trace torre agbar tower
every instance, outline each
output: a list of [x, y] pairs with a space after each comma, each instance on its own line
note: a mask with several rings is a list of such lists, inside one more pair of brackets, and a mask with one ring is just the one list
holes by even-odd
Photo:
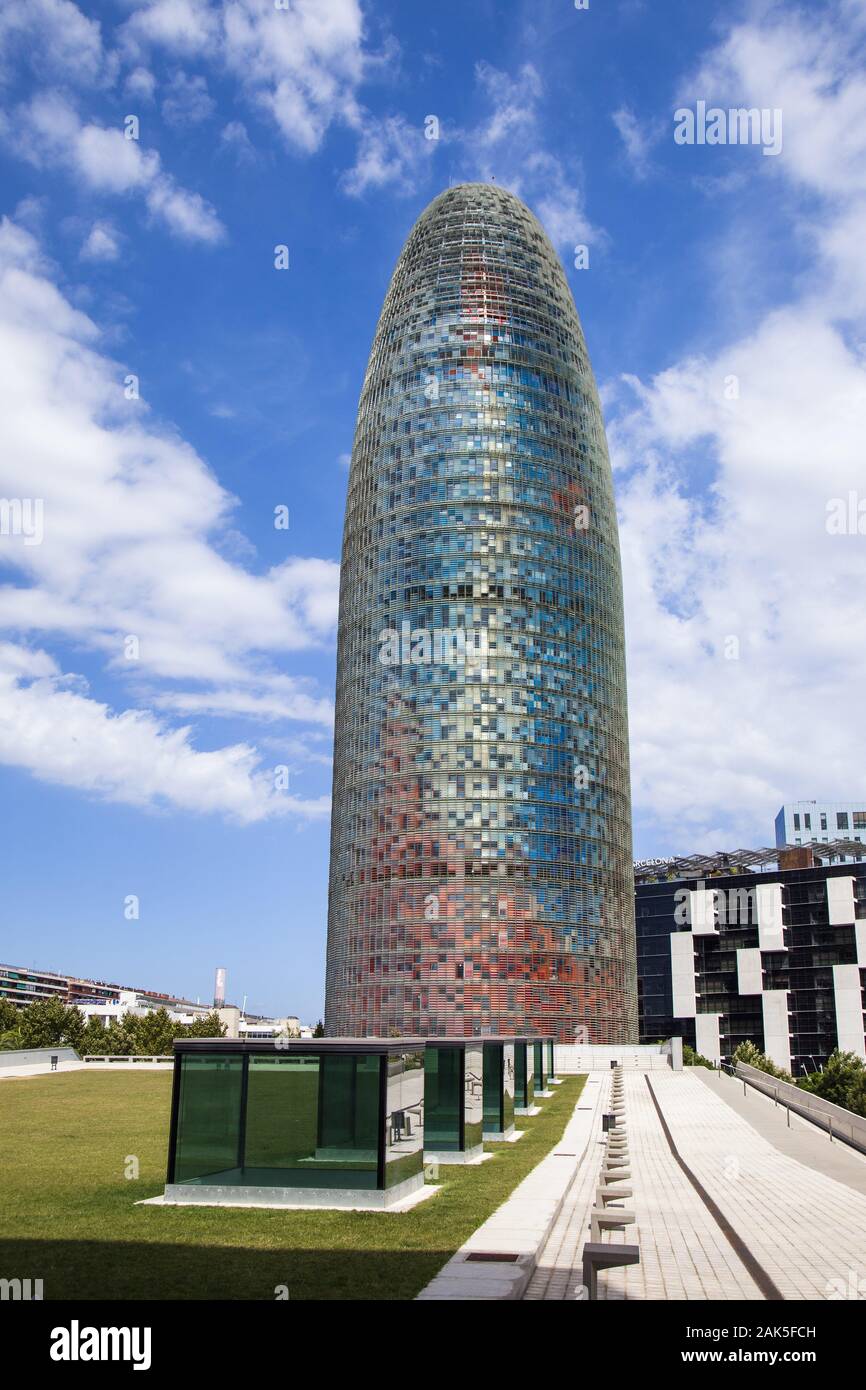
[[491, 184], [462, 184], [440, 194], [419, 217], [398, 260], [377, 327], [361, 395], [348, 484], [340, 593], [325, 1027], [330, 1036], [551, 1033], [561, 1041], [617, 1043], [637, 1040], [634, 904], [621, 571], [612, 478], [598, 396], [577, 312], [561, 265], [542, 227], [518, 198]]

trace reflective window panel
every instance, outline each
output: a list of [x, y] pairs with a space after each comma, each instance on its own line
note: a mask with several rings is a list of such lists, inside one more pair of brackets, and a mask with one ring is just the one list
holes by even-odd
[[427, 1046], [425, 1054], [425, 1146], [430, 1151], [456, 1151], [461, 1149], [462, 1112], [464, 1088], [464, 1053], [462, 1048]]
[[534, 1075], [533, 1058], [531, 1046], [524, 1041], [517, 1041], [515, 1045], [515, 1105], [522, 1109], [530, 1109], [534, 1102]]
[[483, 1132], [483, 1050], [480, 1043], [466, 1047], [464, 1069], [464, 1148], [470, 1150], [482, 1144]]
[[485, 1133], [505, 1132], [513, 1125], [515, 1098], [515, 1076], [514, 1059], [515, 1051], [513, 1043], [483, 1042], [483, 1128]]
[[420, 1045], [418, 1051], [388, 1053], [387, 1060], [386, 1110], [384, 1129], [385, 1157], [384, 1185], [387, 1190], [423, 1171], [424, 1129], [424, 1098], [425, 1082], [424, 1049]]
[[537, 1040], [532, 1043], [533, 1053], [534, 1077], [535, 1090], [540, 1091], [546, 1090], [547, 1075], [545, 1053], [545, 1046], [543, 1041]]
[[238, 1055], [185, 1054], [180, 1059], [180, 1075], [174, 1162], [173, 1182], [204, 1181], [215, 1183], [234, 1180], [224, 1175], [238, 1172], [241, 1135], [241, 1112], [243, 1057]]
[[483, 1048], [483, 1129], [488, 1132], [500, 1132], [503, 1128], [503, 1079], [502, 1074], [503, 1060], [501, 1044], [485, 1044]]

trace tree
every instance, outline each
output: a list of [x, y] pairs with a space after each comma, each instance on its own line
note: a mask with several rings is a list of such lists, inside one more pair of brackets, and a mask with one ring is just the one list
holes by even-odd
[[715, 1071], [714, 1064], [708, 1059], [694, 1049], [689, 1044], [683, 1043], [683, 1064], [686, 1066], [701, 1066]]
[[21, 1022], [23, 1010], [7, 999], [0, 999], [0, 1050], [15, 1050], [21, 1048]]
[[21, 1009], [10, 1000], [0, 997], [0, 1032], [15, 1031], [20, 1025]]
[[853, 1079], [849, 1090], [847, 1108], [857, 1115], [866, 1117], [866, 1066], [859, 1075]]
[[116, 1029], [117, 1023], [106, 1026], [98, 1016], [91, 1016], [86, 1023], [81, 1041], [81, 1055], [106, 1055], [109, 1051], [107, 1043], [112, 1025]]
[[84, 1032], [84, 1019], [79, 1009], [73, 1006], [66, 1007], [56, 995], [44, 1000], [35, 1001], [22, 1010], [20, 1029], [23, 1048], [44, 1048], [62, 1046], [79, 1048]]
[[97, 1020], [90, 1020], [84, 1033], [83, 1044], [86, 1051], [92, 1055], [130, 1055], [149, 1056], [172, 1055], [174, 1039], [189, 1037], [215, 1038], [225, 1036], [226, 1026], [222, 1024], [216, 1010], [194, 1019], [193, 1024], [185, 1025], [173, 1020], [165, 1008], [161, 1007], [141, 1015], [127, 1013], [119, 1020], [112, 1020], [105, 1029]]
[[218, 1038], [226, 1035], [227, 1029], [226, 1025], [221, 1022], [217, 1009], [203, 1016], [196, 1017], [191, 1025], [175, 1025], [175, 1037], [203, 1038]]
[[128, 1056], [133, 1052], [132, 1040], [125, 1026], [125, 1020], [112, 1020], [101, 1032], [101, 1036], [95, 1041], [93, 1052], [98, 1055]]
[[751, 1066], [776, 1078], [790, 1083], [793, 1079], [789, 1073], [775, 1065], [769, 1057], [762, 1053], [752, 1041], [748, 1041], [739, 1045], [734, 1052], [732, 1061], [735, 1065], [739, 1062]]
[[130, 1052], [134, 1055], [171, 1055], [174, 1037], [180, 1032], [182, 1026], [173, 1022], [164, 1006], [154, 1010], [148, 1010], [142, 1017], [131, 1013], [126, 1014], [123, 1020], [123, 1028], [131, 1044]]
[[856, 1054], [841, 1051], [837, 1048], [831, 1054], [822, 1070], [799, 1079], [798, 1084], [800, 1088], [818, 1096], [827, 1101], [862, 1115], [866, 1115], [866, 1066]]
[[325, 1038], [325, 1031], [323, 1021], [320, 1019], [317, 1023], [313, 1031], [313, 1038]]

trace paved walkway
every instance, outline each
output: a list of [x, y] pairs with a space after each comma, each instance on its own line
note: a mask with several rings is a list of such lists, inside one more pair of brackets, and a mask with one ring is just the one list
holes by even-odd
[[116, 1071], [121, 1072], [159, 1070], [171, 1075], [173, 1067], [172, 1061], [166, 1063], [130, 1062], [108, 1063], [61, 1062], [53, 1072], [49, 1064], [36, 1064], [25, 1066], [4, 1068], [0, 1069], [0, 1080], [30, 1079], [36, 1076], [48, 1076], [77, 1071]]
[[[721, 1300], [762, 1298], [761, 1292], [671, 1153], [643, 1075], [625, 1076], [626, 1117], [629, 1141], [632, 1196], [624, 1204], [636, 1212], [636, 1225], [604, 1235], [611, 1242], [640, 1244], [641, 1263], [599, 1276], [600, 1299]], [[581, 1253], [584, 1242], [589, 1239], [589, 1223], [604, 1149], [599, 1116], [593, 1155], [584, 1165], [559, 1216], [526, 1294], [526, 1299], [573, 1298], [582, 1282]]]
[[781, 1104], [775, 1105], [773, 1099], [752, 1087], [748, 1087], [744, 1096], [742, 1082], [725, 1073], [711, 1072], [707, 1069], [696, 1067], [693, 1073], [776, 1148], [822, 1174], [835, 1178], [861, 1193], [866, 1194], [866, 1156], [836, 1138], [831, 1144], [828, 1133], [797, 1114], [791, 1114], [789, 1128], [787, 1111]]
[[56, 1068], [52, 1071], [49, 1063], [43, 1062], [17, 1066], [0, 1067], [0, 1080], [13, 1079], [27, 1079], [37, 1076], [45, 1076], [85, 1069], [84, 1062], [70, 1061], [61, 1061]]
[[[641, 1264], [599, 1276], [600, 1299], [822, 1299], [833, 1296], [866, 1297], [866, 1194], [780, 1148], [721, 1097], [712, 1077], [702, 1078], [691, 1071], [624, 1075], [633, 1195], [627, 1203], [637, 1214], [637, 1224], [605, 1238], [641, 1246]], [[585, 1159], [548, 1238], [525, 1298], [574, 1298], [581, 1283], [580, 1252], [586, 1239], [602, 1150], [600, 1133], [593, 1135], [597, 1155]], [[665, 1126], [680, 1156], [703, 1189], [707, 1202], [673, 1155]], [[760, 1129], [770, 1123], [761, 1110]]]

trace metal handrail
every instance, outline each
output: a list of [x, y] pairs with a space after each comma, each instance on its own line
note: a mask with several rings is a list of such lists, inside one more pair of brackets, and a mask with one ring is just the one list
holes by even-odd
[[828, 1133], [830, 1142], [839, 1139], [860, 1152], [866, 1153], [866, 1119], [802, 1090], [795, 1085], [739, 1062], [735, 1067], [720, 1061], [718, 1068], [720, 1075], [723, 1069], [729, 1072], [734, 1079], [742, 1080], [745, 1096], [747, 1085], [773, 1099], [775, 1104], [785, 1107], [788, 1129], [792, 1112]]

